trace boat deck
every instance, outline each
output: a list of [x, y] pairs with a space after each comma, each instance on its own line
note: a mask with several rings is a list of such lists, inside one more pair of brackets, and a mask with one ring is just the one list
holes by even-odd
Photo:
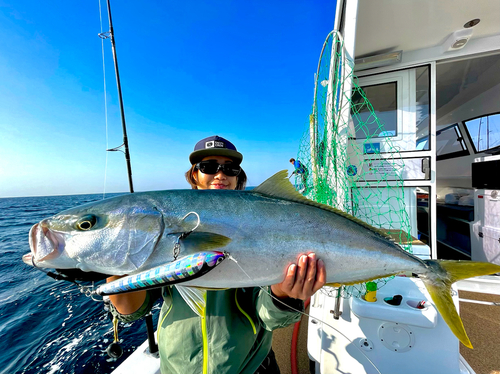
[[[286, 328], [275, 330], [273, 333], [273, 349], [282, 374], [292, 374], [290, 358], [292, 337], [294, 325], [291, 325]], [[310, 373], [309, 366], [309, 360], [307, 352], [307, 328], [308, 322], [307, 317], [303, 316], [301, 323], [297, 348], [297, 359], [298, 363], [297, 366], [299, 374], [306, 374]], [[305, 313], [309, 313], [309, 308], [307, 308]]]
[[[477, 374], [500, 374], [500, 307], [496, 306], [476, 304], [467, 302], [460, 302], [460, 314], [469, 337], [474, 347], [472, 350], [461, 345], [460, 350], [461, 354]], [[476, 293], [472, 292], [460, 291], [459, 298], [495, 302], [500, 302], [500, 296]]]
[[[472, 350], [460, 345], [460, 353], [477, 374], [500, 374], [500, 307], [466, 302], [460, 302], [460, 313], [467, 333], [474, 346]], [[293, 329], [293, 325], [283, 329], [275, 330], [273, 337], [273, 348], [282, 374], [291, 374], [290, 354]], [[303, 317], [300, 329], [297, 351], [298, 373], [303, 374], [310, 373], [307, 351], [307, 318]], [[461, 291], [459, 298], [495, 302], [500, 302], [500, 296]]]

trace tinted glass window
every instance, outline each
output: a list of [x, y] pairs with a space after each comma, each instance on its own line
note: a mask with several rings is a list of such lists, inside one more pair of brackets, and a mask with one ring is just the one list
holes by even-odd
[[462, 137], [459, 129], [457, 125], [453, 125], [453, 126], [443, 130], [437, 132], [436, 142], [437, 146], [437, 156], [440, 156], [454, 153], [464, 151], [466, 148]]
[[[378, 85], [361, 87], [361, 90], [355, 91], [352, 97], [352, 101], [351, 112], [354, 123], [356, 134], [356, 139], [363, 139], [375, 137], [397, 136], [397, 82], [391, 82]], [[364, 94], [372, 106], [376, 116], [373, 116], [368, 105], [364, 99], [363, 94]], [[360, 126], [363, 122], [366, 126]]]

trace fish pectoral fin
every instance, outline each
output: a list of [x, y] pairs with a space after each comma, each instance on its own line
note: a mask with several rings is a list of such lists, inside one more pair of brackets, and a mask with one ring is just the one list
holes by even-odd
[[187, 247], [191, 247], [198, 251], [210, 251], [219, 248], [227, 246], [231, 241], [231, 239], [225, 236], [218, 234], [207, 232], [195, 232], [190, 233], [185, 239], [181, 239], [181, 243]]
[[181, 296], [187, 304], [198, 316], [202, 316], [206, 307], [206, 289], [199, 288], [195, 287], [190, 287], [175, 285], [176, 288]]

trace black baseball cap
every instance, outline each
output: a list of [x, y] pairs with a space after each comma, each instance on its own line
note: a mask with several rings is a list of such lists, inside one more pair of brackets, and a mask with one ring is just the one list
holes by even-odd
[[231, 142], [226, 139], [216, 135], [205, 138], [196, 143], [194, 150], [190, 155], [189, 159], [192, 165], [193, 165], [199, 162], [205, 157], [214, 155], [217, 156], [223, 156], [228, 157], [232, 159], [239, 164], [243, 161], [243, 155], [237, 151], [236, 147]]

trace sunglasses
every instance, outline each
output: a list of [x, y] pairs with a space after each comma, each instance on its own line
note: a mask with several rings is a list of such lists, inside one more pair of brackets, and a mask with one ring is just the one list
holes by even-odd
[[200, 171], [205, 174], [212, 175], [217, 174], [219, 170], [223, 172], [226, 176], [232, 177], [237, 176], [241, 171], [241, 167], [235, 163], [219, 164], [213, 161], [202, 161], [196, 164], [196, 168]]

